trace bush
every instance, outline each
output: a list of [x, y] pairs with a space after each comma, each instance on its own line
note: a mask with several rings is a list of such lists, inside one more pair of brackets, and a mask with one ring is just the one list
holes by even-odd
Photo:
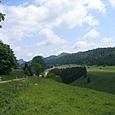
[[56, 81], [61, 82], [62, 82], [62, 81], [61, 77], [56, 75], [55, 73], [50, 72], [47, 74], [47, 78], [50, 78]]

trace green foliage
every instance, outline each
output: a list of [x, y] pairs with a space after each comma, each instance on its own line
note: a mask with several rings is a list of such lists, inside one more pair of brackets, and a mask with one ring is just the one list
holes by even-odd
[[115, 65], [115, 47], [111, 48], [98, 48], [96, 49], [83, 52], [76, 53], [70, 54], [67, 55], [62, 57], [46, 61], [47, 67], [59, 66], [60, 65], [70, 64], [85, 65], [96, 65], [100, 66], [98, 65], [107, 66], [107, 65], [110, 66]]
[[32, 59], [32, 63], [31, 66], [33, 67], [35, 74], [39, 76], [40, 73], [44, 71], [46, 65], [44, 61], [41, 56], [37, 56]]
[[31, 66], [27, 66], [29, 65], [26, 63], [23, 69], [25, 74], [28, 76], [32, 76], [32, 73]]
[[7, 73], [11, 72], [12, 69], [16, 69], [18, 66], [18, 64], [16, 58], [13, 53], [12, 49], [10, 49], [10, 46], [6, 44], [4, 44], [1, 40], [0, 43], [0, 74], [9, 74]]
[[22, 78], [26, 76], [25, 75], [23, 71], [21, 70], [13, 70], [13, 71], [6, 75], [0, 75], [0, 76], [2, 79], [2, 81], [10, 80], [18, 78]]
[[[71, 85], [78, 86], [86, 88], [95, 89], [93, 90], [101, 91], [109, 93], [115, 94], [115, 66], [108, 66], [104, 67], [100, 66], [88, 66], [87, 69], [87, 78], [86, 78], [82, 77], [71, 83]], [[89, 83], [87, 83], [87, 79], [89, 76], [91, 80], [91, 82]], [[102, 68], [101, 70], [99, 69]]]
[[53, 80], [49, 79], [41, 79], [40, 82], [37, 78], [34, 77], [30, 78], [25, 81], [15, 82], [7, 84], [0, 84], [0, 88], [1, 88], [0, 92], [2, 92], [0, 98], [0, 115], [114, 115], [115, 113], [115, 95], [110, 94], [101, 92], [99, 92], [85, 88], [75, 87], [57, 82]]
[[87, 78], [87, 83], [90, 83], [91, 81], [90, 77]]
[[85, 67], [72, 67], [70, 68], [66, 68], [60, 69], [56, 68], [51, 70], [52, 73], [54, 73], [62, 78], [62, 81], [67, 84], [68, 84], [83, 76], [86, 75], [87, 71]]
[[47, 78], [50, 78], [56, 81], [61, 82], [62, 82], [62, 81], [61, 77], [56, 75], [55, 73], [50, 72], [47, 74]]

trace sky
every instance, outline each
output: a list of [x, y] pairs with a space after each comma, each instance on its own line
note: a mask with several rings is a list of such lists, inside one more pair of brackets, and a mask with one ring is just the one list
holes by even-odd
[[1, 30], [0, 28], [0, 39], [6, 44], [10, 45], [11, 49], [15, 52], [14, 53], [18, 60], [19, 59], [25, 59], [23, 60], [28, 61], [30, 60], [35, 56], [39, 55], [40, 56], [47, 57], [51, 55], [58, 55], [63, 52], [72, 53], [76, 53], [80, 51], [84, 51], [91, 50], [97, 48], [110, 47], [114, 47], [115, 45], [115, 0], [3, 0], [0, 4], [0, 12], [6, 14], [5, 19], [6, 20], [1, 22], [2, 28]]

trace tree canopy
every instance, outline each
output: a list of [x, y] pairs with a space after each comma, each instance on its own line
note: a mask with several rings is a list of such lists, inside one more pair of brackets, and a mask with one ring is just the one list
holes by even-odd
[[39, 76], [40, 73], [44, 71], [46, 65], [44, 61], [41, 56], [36, 56], [32, 59], [32, 63], [31, 66], [33, 67], [35, 74]]
[[0, 42], [0, 74], [8, 74], [12, 69], [16, 69], [18, 66], [18, 64], [15, 56], [12, 50], [9, 45], [5, 44], [1, 41]]
[[104, 66], [108, 65], [106, 66], [111, 66], [115, 65], [115, 47], [110, 47], [106, 48], [99, 48], [83, 52], [81, 52], [70, 54], [67, 55], [62, 57], [46, 61], [47, 67], [50, 67], [58, 65], [72, 64], [85, 65], [99, 65], [97, 66], [101, 65]]

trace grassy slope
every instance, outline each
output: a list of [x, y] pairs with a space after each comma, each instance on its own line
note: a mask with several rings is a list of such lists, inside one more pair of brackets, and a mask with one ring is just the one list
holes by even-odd
[[12, 72], [7, 75], [0, 75], [0, 76], [2, 79], [2, 81], [8, 80], [12, 80], [13, 79], [25, 77], [25, 75], [23, 71], [19, 70], [13, 70]]
[[[6, 84], [7, 87], [12, 87], [16, 86], [15, 87], [17, 86], [17, 88], [14, 96], [14, 93], [9, 96], [9, 102], [2, 105], [0, 107], [1, 114], [0, 115], [7, 115], [7, 114], [11, 115], [15, 114], [13, 115], [114, 115], [115, 113], [115, 95], [110, 94], [96, 91], [84, 88], [76, 87], [60, 83], [57, 82], [50, 79], [40, 79], [40, 82], [37, 78], [33, 78], [32, 80], [31, 78], [31, 82], [26, 81], [25, 83], [26, 83], [30, 84], [28, 85], [24, 88], [25, 87], [19, 87], [20, 85], [18, 81], [19, 86], [15, 84], [14, 86], [13, 85], [12, 83]], [[4, 91], [5, 89], [5, 88], [1, 86], [4, 84], [0, 84], [0, 87], [2, 87]], [[4, 101], [2, 100], [0, 100], [0, 101]]]
[[87, 83], [87, 78], [83, 78], [83, 77], [77, 80], [70, 84], [83, 87], [88, 88], [94, 89], [100, 91], [102, 91], [110, 93], [115, 94], [115, 66], [107, 67], [101, 67], [93, 66], [89, 68], [88, 69], [88, 74], [86, 74], [90, 77], [91, 81], [90, 83]]

